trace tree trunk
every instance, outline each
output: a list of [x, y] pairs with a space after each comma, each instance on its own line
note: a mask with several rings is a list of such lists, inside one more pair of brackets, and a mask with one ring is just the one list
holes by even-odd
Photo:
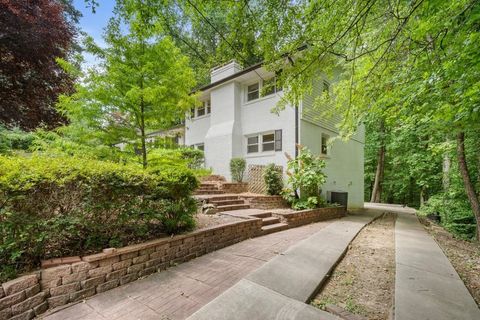
[[141, 102], [141, 108], [140, 123], [141, 129], [140, 127], [141, 133], [141, 140], [142, 156], [142, 160], [143, 168], [147, 168], [147, 156], [146, 143], [145, 126], [144, 107], [144, 102], [142, 97]]
[[444, 192], [448, 192], [450, 185], [450, 173], [451, 161], [450, 157], [448, 153], [445, 153], [443, 159], [443, 177], [442, 181], [443, 187]]
[[461, 176], [463, 180], [464, 186], [473, 212], [476, 219], [477, 227], [477, 239], [480, 240], [480, 202], [476, 194], [474, 186], [471, 180], [469, 175], [468, 168], [465, 155], [465, 145], [464, 147], [465, 136], [464, 132], [460, 132], [457, 136], [457, 155], [459, 164], [459, 168]]
[[380, 125], [381, 141], [381, 146], [378, 153], [377, 160], [377, 165], [374, 183], [370, 202], [377, 203], [381, 202], [382, 189], [384, 173], [385, 151], [385, 141], [384, 136], [385, 132], [385, 128], [383, 120]]

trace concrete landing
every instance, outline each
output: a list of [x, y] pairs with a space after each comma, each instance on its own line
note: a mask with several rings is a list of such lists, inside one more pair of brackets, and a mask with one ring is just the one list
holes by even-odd
[[355, 215], [349, 216], [331, 224], [319, 232], [290, 248], [282, 254], [276, 257], [257, 270], [247, 276], [247, 279], [282, 294], [287, 297], [306, 303], [316, 294], [317, 290], [327, 276], [345, 252], [349, 244], [361, 229], [380, 213], [368, 213], [363, 215]]
[[413, 214], [398, 214], [395, 228], [396, 264], [395, 293], [395, 320], [428, 320], [476, 320], [480, 319], [480, 311], [469, 292], [446, 256], [431, 236], [427, 233]]
[[306, 304], [284, 296], [276, 292], [248, 280], [243, 279], [221, 295], [188, 318], [190, 320], [243, 320], [247, 319], [251, 320], [258, 319], [299, 320], [340, 320], [340, 318]]
[[268, 262], [188, 318], [192, 320], [209, 319], [236, 319], [240, 320], [267, 319], [340, 319], [335, 316], [311, 307], [306, 304], [316, 293], [318, 288], [325, 280], [330, 272], [343, 255], [351, 241], [365, 225], [382, 213], [378, 212], [370, 212], [360, 215], [348, 216], [332, 223], [313, 235], [291, 247]]

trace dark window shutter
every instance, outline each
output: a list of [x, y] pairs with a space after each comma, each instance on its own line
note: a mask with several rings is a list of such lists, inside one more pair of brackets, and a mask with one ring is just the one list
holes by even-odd
[[282, 151], [282, 130], [275, 130], [275, 151]]

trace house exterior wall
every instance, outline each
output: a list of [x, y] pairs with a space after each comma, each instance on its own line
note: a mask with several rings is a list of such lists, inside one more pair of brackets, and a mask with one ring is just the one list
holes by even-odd
[[191, 119], [186, 119], [185, 130], [185, 145], [190, 146], [200, 144], [205, 142], [205, 137], [210, 127], [210, 122], [211, 114], [208, 114], [202, 117]]
[[[281, 97], [282, 91], [247, 102], [246, 86], [271, 76], [262, 69], [249, 72], [202, 92], [201, 99], [211, 99], [211, 113], [199, 118], [186, 119], [185, 145], [204, 144], [206, 168], [212, 168], [214, 174], [222, 175], [231, 180], [229, 164], [232, 157], [241, 157], [246, 159], [247, 165], [265, 165], [272, 163], [282, 166], [285, 174], [287, 160], [285, 153], [295, 156], [295, 108], [288, 106], [277, 114], [271, 112]], [[363, 188], [364, 130], [362, 126], [352, 140], [345, 142], [335, 138], [328, 149], [325, 171], [328, 177], [322, 191], [325, 196], [327, 191], [345, 191], [349, 193], [349, 207], [363, 207]], [[318, 109], [313, 107], [315, 98], [322, 93], [324, 82], [322, 78], [314, 83], [312, 92], [303, 99], [299, 111], [299, 143], [306, 146], [315, 154], [321, 154], [322, 133], [334, 138], [339, 134], [335, 126], [341, 118], [333, 112], [331, 118], [324, 114], [328, 107]], [[274, 131], [282, 129], [282, 150], [247, 154], [247, 137]], [[231, 68], [223, 67], [212, 78], [216, 81], [231, 74]]]
[[[326, 197], [326, 191], [344, 191], [348, 192], [348, 204], [349, 208], [358, 208], [363, 207], [364, 199], [364, 141], [357, 139], [351, 139], [348, 141], [343, 141], [339, 139], [335, 139], [336, 132], [326, 129], [305, 120], [301, 120], [300, 127], [300, 143], [308, 148], [315, 154], [321, 155], [321, 137], [322, 133], [330, 136], [333, 140], [325, 157], [326, 166], [325, 171], [327, 177], [327, 181], [322, 187], [322, 194]], [[356, 136], [363, 136], [363, 128], [360, 128]]]
[[[270, 163], [274, 163], [283, 167], [284, 173], [286, 168], [287, 159], [284, 153], [286, 152], [292, 156], [295, 154], [295, 110], [291, 107], [287, 107], [278, 114], [270, 112], [279, 100], [281, 93], [277, 93], [242, 105], [242, 111], [241, 115], [243, 134], [244, 136], [242, 148], [242, 153], [246, 159], [247, 165], [266, 165]], [[282, 130], [282, 151], [263, 152], [251, 154], [247, 154], [247, 141], [246, 137], [256, 134], [276, 130]]]
[[[263, 165], [274, 163], [282, 166], [285, 171], [287, 159], [283, 152], [287, 152], [293, 156], [295, 152], [295, 109], [288, 107], [277, 115], [271, 112], [281, 97], [281, 92], [262, 97], [250, 102], [246, 102], [246, 86], [260, 80], [257, 74], [253, 73], [236, 80], [227, 82], [212, 89], [208, 93], [203, 93], [201, 99], [210, 99], [211, 105], [211, 113], [201, 117], [186, 120], [185, 144], [189, 146], [203, 144], [205, 149], [205, 167], [213, 169], [214, 174], [222, 175], [231, 180], [229, 165], [231, 158], [237, 157], [246, 158], [247, 166], [252, 164]], [[258, 134], [269, 132], [282, 129], [282, 151], [259, 152], [252, 154], [247, 154], [247, 137]]]

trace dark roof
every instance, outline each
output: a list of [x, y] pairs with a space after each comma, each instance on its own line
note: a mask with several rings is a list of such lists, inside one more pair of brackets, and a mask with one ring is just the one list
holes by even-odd
[[[263, 66], [264, 62], [265, 61], [261, 61], [246, 68], [240, 71], [229, 76], [212, 83], [205, 85], [194, 90], [191, 92], [194, 93], [200, 91], [208, 90], [209, 89], [231, 80]], [[305, 44], [297, 48], [297, 51], [302, 51], [308, 48], [308, 44]], [[286, 54], [281, 55], [284, 57], [288, 57], [290, 55]]]

